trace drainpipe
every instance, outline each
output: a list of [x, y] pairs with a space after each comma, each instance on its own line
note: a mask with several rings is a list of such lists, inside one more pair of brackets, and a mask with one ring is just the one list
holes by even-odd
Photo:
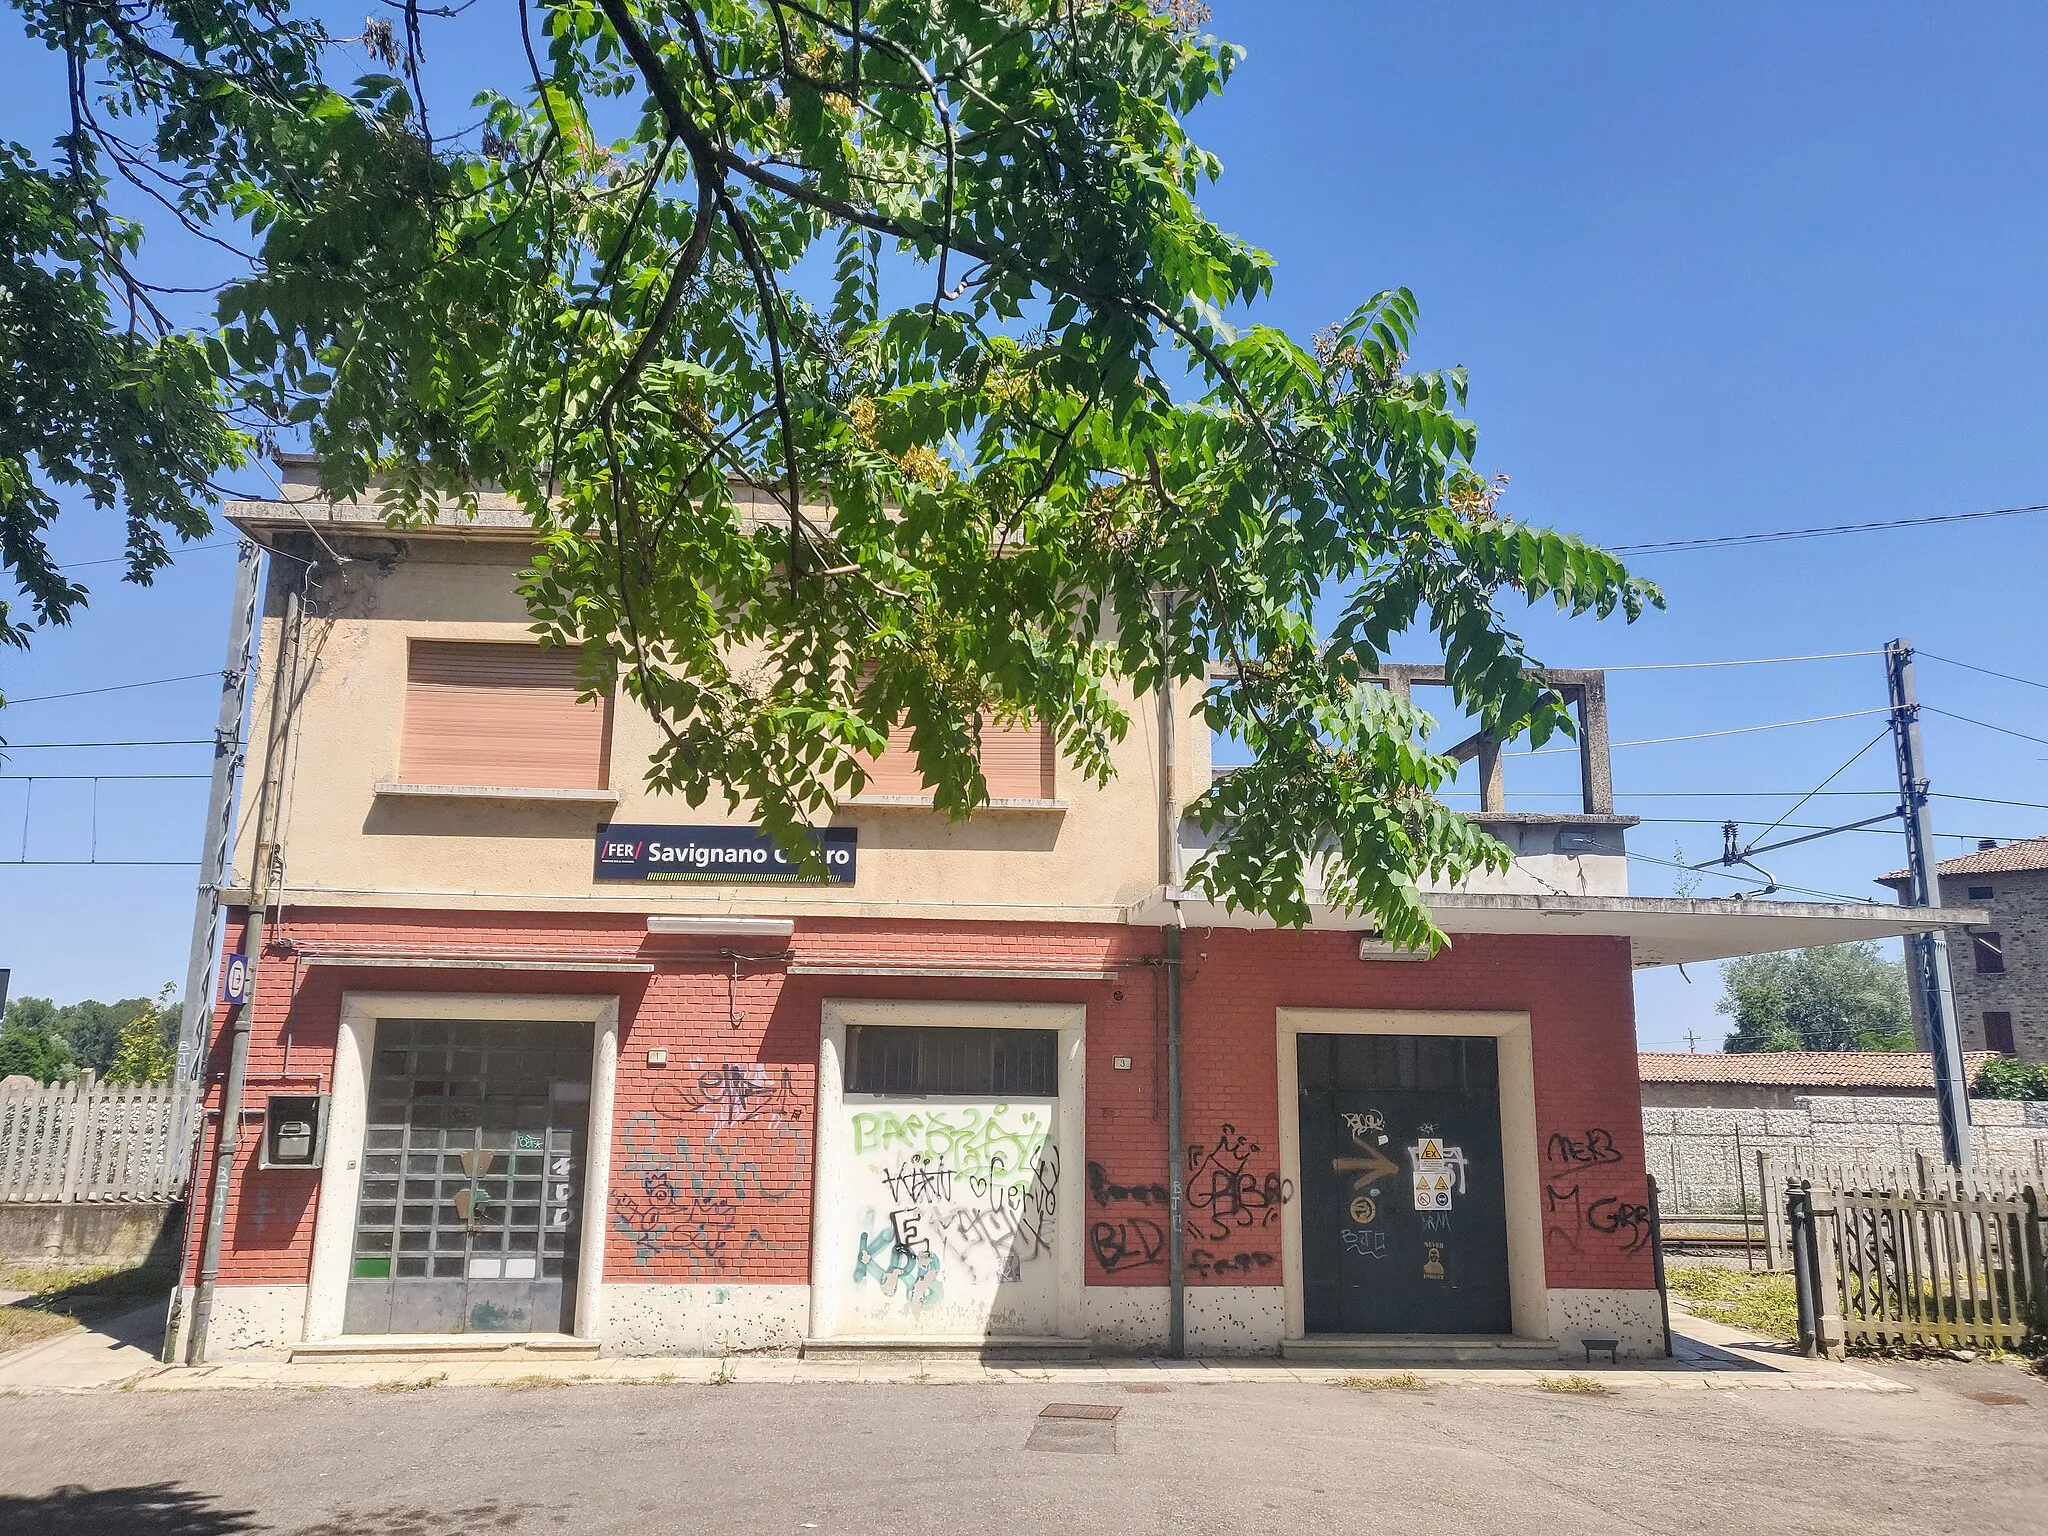
[[193, 1320], [185, 1355], [188, 1366], [204, 1362], [238, 1142], [254, 1008], [261, 962], [266, 909], [273, 883], [273, 838], [278, 790], [293, 703], [291, 696], [305, 573], [301, 572], [300, 585], [287, 591], [275, 666], [263, 771], [259, 786], [250, 900], [242, 946], [248, 960], [247, 993], [230, 1018], [230, 1062], [218, 1126], [202, 1256], [194, 1294]]
[[1164, 662], [1171, 645], [1171, 615], [1178, 593], [1160, 593], [1162, 679], [1159, 710], [1161, 776], [1160, 807], [1161, 868], [1174, 918], [1162, 931], [1166, 995], [1166, 1038], [1168, 1093], [1167, 1131], [1169, 1144], [1168, 1192], [1169, 1357], [1179, 1359], [1186, 1354], [1186, 1309], [1184, 1204], [1185, 1162], [1183, 1120], [1181, 863], [1178, 824], [1176, 713], [1172, 677]]

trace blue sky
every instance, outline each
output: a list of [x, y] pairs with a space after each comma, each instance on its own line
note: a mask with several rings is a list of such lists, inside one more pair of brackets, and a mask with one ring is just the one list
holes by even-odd
[[[1423, 306], [1417, 362], [1469, 366], [1485, 468], [1510, 473], [1509, 510], [1616, 544], [2048, 502], [2040, 429], [2048, 404], [2048, 206], [2043, 203], [2048, 12], [2037, 7], [1388, 5], [1355, 3], [1217, 4], [1213, 29], [1250, 50], [1229, 91], [1191, 124], [1227, 167], [1207, 206], [1280, 261], [1272, 319], [1305, 336], [1383, 286], [1409, 285]], [[1928, 529], [1640, 558], [1672, 605], [1633, 627], [1530, 615], [1525, 630], [1546, 662], [1612, 667], [1874, 650], [1901, 633], [1934, 654], [2048, 682], [2041, 573], [2048, 565], [2048, 514]], [[182, 976], [193, 876], [188, 868], [0, 865], [0, 966], [13, 966], [15, 994], [129, 996]], [[1881, 718], [1863, 715], [1781, 730], [1617, 749], [1614, 774], [1623, 809], [1646, 817], [1630, 848], [1655, 859], [1713, 854], [1725, 816], [1771, 821], [1879, 732]], [[103, 781], [20, 781], [25, 774], [204, 773], [204, 748], [18, 751], [0, 766], [0, 861], [74, 857], [104, 858], [191, 860], [200, 840], [203, 780]], [[120, 585], [114, 564], [88, 570], [94, 605], [74, 626], [0, 658], [0, 680], [16, 699], [219, 668], [232, 554], [195, 550], [145, 592]], [[1610, 682], [1615, 739], [1632, 742], [1883, 707], [1876, 656], [1771, 666], [1616, 672]], [[203, 680], [10, 708], [4, 734], [19, 743], [205, 737], [215, 690]], [[1933, 715], [1924, 731], [1936, 790], [2048, 806], [2047, 746]], [[1763, 860], [1784, 883], [1860, 897], [1903, 856], [1897, 835], [1849, 834]], [[1639, 979], [1639, 1037], [1651, 1049], [1720, 1041], [1714, 976], [1697, 968]], [[2048, 692], [1928, 661], [1919, 682], [1929, 705], [2048, 738]], [[55, 78], [40, 52], [0, 35], [0, 75], [26, 83], [0, 115], [0, 132], [41, 148], [55, 128]], [[1791, 820], [1819, 825], [1885, 809], [1893, 772], [1882, 742], [1839, 779]], [[2048, 831], [2048, 810], [1939, 800], [1938, 831], [2004, 838]], [[82, 511], [59, 523], [56, 547], [81, 562], [117, 553], [118, 524]], [[1510, 760], [1510, 794], [1561, 790], [1565, 759]], [[1633, 889], [1668, 893], [1675, 872], [1639, 861]], [[466, 75], [498, 57], [489, 43], [464, 56]], [[1741, 889], [1709, 874], [1701, 895]]]

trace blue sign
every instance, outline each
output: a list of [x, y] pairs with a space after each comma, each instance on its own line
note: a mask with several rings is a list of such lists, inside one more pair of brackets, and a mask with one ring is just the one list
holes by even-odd
[[[750, 827], [610, 825], [598, 828], [595, 851], [595, 880], [628, 882], [807, 883], [798, 863], [782, 852], [767, 834]], [[824, 857], [829, 884], [853, 884], [855, 877], [857, 829], [828, 827], [812, 833]]]
[[239, 1005], [245, 1002], [249, 995], [249, 968], [247, 956], [238, 952], [228, 957], [223, 976], [223, 1001], [231, 1005]]

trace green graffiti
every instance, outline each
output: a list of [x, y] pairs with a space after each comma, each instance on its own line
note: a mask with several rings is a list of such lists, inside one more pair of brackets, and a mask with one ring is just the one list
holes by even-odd
[[1049, 1130], [1038, 1110], [1013, 1110], [1005, 1103], [987, 1110], [971, 1107], [920, 1110], [903, 1116], [886, 1110], [856, 1112], [851, 1116], [855, 1155], [898, 1150], [936, 1160], [967, 1179], [1002, 1188], [1031, 1182], [1041, 1152], [1049, 1141]]

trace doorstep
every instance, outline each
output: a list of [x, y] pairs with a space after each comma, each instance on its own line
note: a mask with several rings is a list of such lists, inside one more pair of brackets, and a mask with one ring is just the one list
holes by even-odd
[[294, 1363], [325, 1362], [473, 1362], [499, 1360], [586, 1360], [598, 1357], [599, 1341], [558, 1334], [436, 1334], [432, 1335], [355, 1335], [291, 1345], [287, 1359]]
[[1557, 1341], [1504, 1335], [1373, 1334], [1369, 1335], [1317, 1335], [1282, 1342], [1281, 1353], [1284, 1359], [1309, 1363], [1409, 1365], [1451, 1364], [1522, 1368], [1559, 1359], [1562, 1352]]
[[1089, 1339], [1037, 1336], [972, 1336], [956, 1337], [886, 1336], [855, 1338], [804, 1339], [799, 1355], [806, 1361], [873, 1361], [928, 1360], [1038, 1362], [1077, 1361], [1090, 1359]]

